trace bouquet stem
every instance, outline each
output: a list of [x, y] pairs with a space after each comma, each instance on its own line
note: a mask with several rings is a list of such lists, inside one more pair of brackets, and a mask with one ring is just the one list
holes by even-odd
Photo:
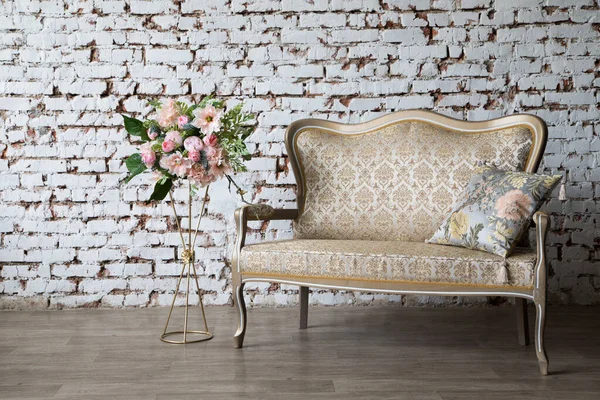
[[[169, 312], [163, 333], [160, 338], [164, 342], [174, 344], [184, 344], [210, 340], [213, 336], [208, 329], [205, 312], [203, 304], [202, 293], [199, 285], [197, 271], [195, 265], [195, 245], [201, 221], [203, 216], [208, 195], [209, 185], [207, 185], [204, 194], [200, 213], [194, 234], [192, 235], [192, 188], [190, 182], [189, 186], [188, 209], [188, 240], [186, 245], [186, 243], [180, 221], [176, 211], [172, 190], [169, 191], [170, 198], [173, 211], [182, 245], [182, 267]], [[195, 281], [204, 325], [204, 330], [188, 330], [190, 282], [192, 278], [192, 272]], [[186, 274], [186, 294], [183, 331], [168, 331], [168, 327], [183, 278], [185, 272]], [[183, 334], [183, 340], [178, 340], [168, 339], [169, 336]], [[188, 334], [194, 334], [201, 336], [197, 339], [188, 340]]]

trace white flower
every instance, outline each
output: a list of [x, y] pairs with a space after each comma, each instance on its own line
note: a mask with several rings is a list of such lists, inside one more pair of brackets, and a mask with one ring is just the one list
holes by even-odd
[[194, 117], [195, 117], [191, 124], [200, 129], [205, 135], [209, 135], [221, 128], [221, 121], [220, 121], [223, 111], [216, 109], [213, 105], [208, 105], [202, 109], [197, 109], [193, 111]]

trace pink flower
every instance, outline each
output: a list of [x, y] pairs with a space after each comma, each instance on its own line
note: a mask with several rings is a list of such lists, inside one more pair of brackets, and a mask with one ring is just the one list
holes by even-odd
[[163, 178], [164, 177], [162, 173], [158, 171], [154, 171], [152, 174], [151, 181], [156, 182], [157, 182]]
[[495, 208], [499, 217], [511, 220], [517, 220], [527, 218], [530, 213], [532, 202], [531, 198], [525, 194], [520, 190], [515, 189], [508, 192], [502, 196], [496, 201]]
[[199, 151], [203, 149], [204, 145], [202, 141], [199, 137], [195, 136], [191, 136], [191, 137], [186, 138], [184, 142], [184, 148], [189, 151]]
[[205, 135], [209, 135], [216, 131], [220, 130], [221, 124], [220, 119], [222, 115], [223, 111], [221, 110], [217, 110], [213, 105], [209, 105], [202, 109], [195, 109], [193, 113], [195, 117], [191, 124], [200, 129]]
[[210, 159], [215, 157], [218, 151], [218, 148], [208, 145], [205, 146], [204, 150], [208, 158]]
[[172, 174], [176, 175], [180, 177], [185, 177], [190, 169], [192, 165], [192, 161], [188, 159], [183, 157], [181, 153], [176, 153], [171, 155], [165, 156], [160, 160], [160, 166], [168, 171]]
[[217, 178], [222, 178], [225, 174], [229, 174], [233, 171], [232, 170], [229, 164], [224, 160], [219, 160], [219, 161], [215, 163], [210, 163], [209, 161], [209, 167], [210, 173], [216, 177]]
[[223, 149], [212, 147], [206, 148], [211, 150], [210, 154], [207, 152], [210, 173], [217, 178], [221, 178], [223, 175], [231, 172], [231, 168], [226, 159], [226, 154]]
[[210, 135], [205, 136], [203, 140], [205, 145], [214, 147], [218, 144], [218, 140], [217, 136], [213, 134], [208, 134]]
[[159, 112], [158, 121], [159, 125], [164, 128], [174, 125], [177, 121], [179, 115], [176, 108], [176, 103], [173, 99], [169, 99], [166, 103], [163, 104]]
[[152, 130], [148, 132], [148, 137], [152, 140], [156, 139], [158, 136], [158, 132], [157, 132], [153, 130]]
[[193, 184], [201, 186], [205, 186], [215, 181], [216, 181], [216, 177], [205, 170], [204, 167], [199, 164], [194, 164], [190, 169], [188, 173], [188, 178]]
[[200, 151], [196, 150], [189, 150], [188, 153], [188, 158], [195, 163], [200, 161], [201, 157], [200, 155]]
[[169, 140], [165, 140], [162, 144], [162, 150], [166, 153], [168, 153], [174, 150], [177, 146], [175, 142]]
[[153, 166], [156, 160], [156, 155], [154, 151], [153, 151], [151, 147], [151, 143], [144, 143], [141, 147], [141, 156], [142, 160], [147, 167], [149, 168]]
[[183, 140], [180, 132], [175, 130], [174, 130], [167, 132], [165, 139], [167, 141], [171, 141], [177, 144], [177, 146], [181, 146], [183, 142]]
[[189, 118], [187, 116], [183, 115], [182, 115], [178, 117], [177, 123], [179, 128], [181, 129], [189, 122]]

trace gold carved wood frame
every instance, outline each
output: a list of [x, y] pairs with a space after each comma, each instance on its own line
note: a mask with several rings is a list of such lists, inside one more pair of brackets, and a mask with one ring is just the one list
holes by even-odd
[[535, 336], [535, 348], [541, 373], [546, 375], [548, 371], [548, 363], [543, 340], [546, 310], [546, 280], [547, 274], [545, 248], [545, 241], [550, 222], [548, 216], [541, 212], [535, 214], [533, 220], [536, 226], [537, 261], [535, 267], [534, 288], [474, 286], [475, 285], [389, 282], [347, 279], [333, 279], [244, 273], [239, 266], [240, 253], [245, 243], [248, 220], [266, 220], [297, 219], [303, 212], [305, 200], [305, 178], [296, 148], [297, 138], [304, 130], [317, 129], [337, 135], [359, 135], [368, 134], [397, 123], [412, 121], [435, 125], [450, 130], [473, 134], [489, 132], [520, 126], [528, 127], [532, 135], [532, 144], [525, 166], [525, 171], [532, 173], [537, 171], [543, 155], [547, 139], [547, 129], [545, 123], [538, 116], [519, 114], [481, 122], [469, 122], [455, 119], [429, 111], [417, 110], [407, 110], [394, 113], [360, 124], [345, 124], [317, 119], [304, 119], [291, 123], [286, 132], [285, 143], [291, 165], [297, 181], [297, 209], [280, 209], [258, 208], [247, 205], [236, 210], [235, 216], [237, 235], [232, 261], [232, 276], [234, 302], [239, 312], [238, 328], [234, 336], [234, 344], [236, 348], [242, 347], [247, 323], [246, 310], [243, 295], [244, 284], [248, 282], [269, 282], [299, 285], [301, 310], [300, 327], [307, 328], [308, 287], [400, 294], [447, 296], [504, 296], [516, 298], [516, 303], [519, 344], [526, 345], [529, 341], [526, 300], [533, 300], [536, 309]]

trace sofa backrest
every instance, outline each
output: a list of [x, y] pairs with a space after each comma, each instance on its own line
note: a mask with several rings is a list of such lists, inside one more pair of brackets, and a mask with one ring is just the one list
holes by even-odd
[[313, 119], [299, 120], [289, 126], [286, 137], [286, 145], [298, 186], [298, 200], [299, 216], [294, 222], [295, 238], [422, 241], [429, 238], [440, 225], [467, 184], [478, 161], [489, 161], [503, 169], [536, 172], [543, 153], [547, 136], [545, 123], [537, 117], [529, 115], [516, 115], [483, 122], [465, 122], [427, 111], [409, 110], [388, 115], [363, 124], [351, 125]]

